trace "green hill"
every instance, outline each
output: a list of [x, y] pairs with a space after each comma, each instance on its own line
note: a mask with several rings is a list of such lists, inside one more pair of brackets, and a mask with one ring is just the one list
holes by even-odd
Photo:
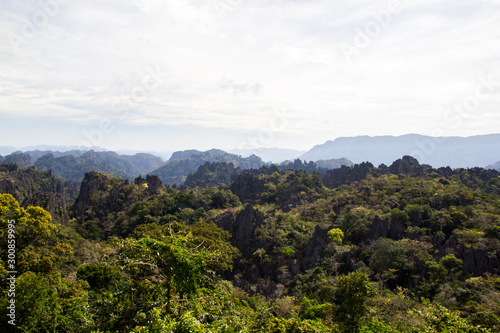
[[164, 184], [183, 184], [189, 174], [194, 172], [202, 165], [207, 162], [221, 162], [232, 163], [234, 167], [238, 167], [242, 169], [259, 168], [264, 165], [264, 162], [258, 157], [254, 155], [244, 158], [238, 155], [227, 153], [221, 150], [214, 149], [204, 152], [193, 150], [175, 152], [166, 164], [151, 173], [152, 175], [156, 175], [161, 179]]

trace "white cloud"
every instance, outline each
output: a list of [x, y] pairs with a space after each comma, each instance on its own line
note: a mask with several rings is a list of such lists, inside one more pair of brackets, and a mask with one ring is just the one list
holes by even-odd
[[[335, 2], [324, 0], [300, 1], [233, 1], [221, 11], [212, 1], [108, 0], [71, 1], [61, 6], [29, 37], [25, 30], [43, 10], [35, 0], [26, 1], [6, 0], [0, 6], [0, 34], [4, 39], [0, 51], [0, 115], [23, 118], [43, 116], [49, 129], [54, 118], [76, 128], [97, 123], [105, 116], [120, 126], [179, 126], [184, 125], [244, 132], [257, 132], [273, 118], [265, 107], [295, 109], [294, 117], [280, 133], [299, 137], [286, 143], [290, 147], [307, 148], [317, 140], [330, 139], [343, 135], [425, 133], [441, 121], [441, 115], [429, 112], [423, 117], [417, 110], [437, 108], [462, 102], [477, 86], [479, 78], [500, 67], [500, 12], [497, 1], [400, 1], [404, 10], [390, 16], [390, 22], [371, 38], [368, 46], [358, 49], [351, 62], [347, 62], [339, 46], [343, 43], [353, 43], [357, 33], [376, 21], [374, 14], [388, 11], [390, 1], [367, 1]], [[464, 121], [459, 128], [448, 128], [447, 133], [455, 135], [477, 134], [498, 131], [498, 118], [493, 116], [498, 108], [500, 90], [479, 105], [477, 112], [484, 116]], [[152, 67], [161, 70], [161, 79], [156, 83], [149, 72]], [[21, 37], [19, 45], [11, 44], [12, 36]], [[23, 131], [21, 124], [15, 131]]]

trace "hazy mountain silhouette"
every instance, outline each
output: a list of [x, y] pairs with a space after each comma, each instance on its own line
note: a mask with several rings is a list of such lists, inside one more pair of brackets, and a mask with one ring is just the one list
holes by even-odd
[[414, 134], [399, 136], [374, 136], [341, 137], [317, 146], [300, 156], [300, 159], [316, 161], [321, 159], [346, 158], [357, 164], [367, 160], [375, 165], [388, 164], [404, 155], [414, 156], [420, 163], [440, 167], [449, 166], [453, 168], [462, 167], [483, 167], [500, 160], [500, 134], [495, 134], [466, 137], [433, 137]]

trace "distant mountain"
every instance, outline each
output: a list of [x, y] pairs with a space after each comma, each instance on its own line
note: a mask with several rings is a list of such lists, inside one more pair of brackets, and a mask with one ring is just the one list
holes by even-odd
[[31, 160], [35, 162], [37, 159], [43, 156], [48, 154], [52, 154], [54, 157], [58, 157], [71, 155], [79, 157], [87, 152], [86, 150], [73, 150], [63, 151], [43, 150], [34, 150], [30, 151], [24, 151], [24, 154], [28, 154], [30, 156]]
[[197, 187], [226, 187], [231, 183], [242, 170], [234, 167], [233, 163], [221, 162], [206, 162], [202, 165], [194, 172], [187, 175], [184, 185], [192, 188]]
[[[165, 163], [159, 157], [149, 154], [140, 153], [131, 156], [127, 155], [119, 155], [114, 152], [96, 152], [92, 150], [87, 152], [75, 151], [75, 154], [69, 154], [57, 152], [53, 153], [49, 153], [37, 158], [35, 162], [36, 168], [40, 170], [52, 170], [52, 172], [66, 179], [76, 181], [81, 181], [84, 177], [86, 172], [93, 171], [97, 171], [107, 173], [119, 178], [132, 179], [140, 175], [144, 175], [156, 169]], [[37, 155], [35, 152], [31, 154]]]
[[171, 156], [172, 155], [172, 151], [162, 151], [142, 150], [123, 149], [121, 150], [113, 150], [120, 155], [135, 155], [141, 153], [143, 153], [153, 155], [159, 157], [164, 161], [163, 163], [168, 160]]
[[300, 159], [296, 159], [292, 162], [293, 161], [286, 161], [276, 165], [279, 171], [291, 170], [296, 171], [304, 171], [310, 174], [316, 173], [323, 174], [330, 169], [336, 169], [345, 166], [349, 167], [353, 165], [353, 162], [344, 158], [339, 159], [321, 160], [316, 162], [310, 161], [301, 161]]
[[0, 155], [6, 155], [11, 154], [11, 153], [16, 151], [17, 149], [16, 147], [10, 146], [0, 146]]
[[16, 152], [4, 157], [0, 156], [0, 163], [2, 163], [7, 162], [17, 164], [20, 168], [25, 168], [29, 167], [33, 165], [33, 163], [29, 155], [28, 154], [24, 154], [20, 152]]
[[0, 193], [7, 193], [12, 195], [25, 208], [29, 206], [39, 206], [49, 211], [53, 217], [56, 217], [63, 221], [67, 221], [68, 217], [67, 210], [70, 204], [77, 198], [79, 185], [80, 184], [67, 181], [63, 181], [50, 172], [37, 170], [33, 167], [27, 168], [21, 168], [18, 164], [5, 162], [0, 165]]
[[238, 155], [228, 153], [218, 149], [213, 149], [205, 152], [203, 152], [196, 150], [190, 150], [174, 152], [168, 162], [164, 165], [156, 170], [151, 172], [150, 174], [158, 176], [164, 184], [182, 184], [188, 175], [197, 171], [198, 167], [208, 162], [232, 162], [234, 167], [243, 169], [258, 168], [264, 165], [264, 163], [261, 158], [254, 155], [244, 158]]
[[485, 169], [493, 169], [499, 171], [500, 171], [500, 161], [497, 162], [491, 165], [486, 166]]
[[375, 165], [384, 164], [390, 164], [401, 156], [408, 155], [413, 157], [423, 164], [428, 164], [436, 168], [449, 166], [455, 168], [484, 167], [500, 158], [500, 134], [495, 134], [467, 137], [434, 137], [412, 134], [400, 136], [381, 136], [371, 137], [367, 136], [343, 137], [316, 146], [301, 156], [300, 159], [317, 161], [321, 159], [346, 158], [357, 164], [367, 160]]
[[253, 155], [261, 157], [264, 162], [280, 163], [289, 160], [294, 160], [306, 151], [301, 151], [293, 149], [271, 148], [256, 148], [258, 149], [238, 150], [229, 150], [229, 152], [235, 154], [240, 155], [243, 157], [247, 157]]
[[290, 170], [297, 171], [303, 171], [309, 174], [315, 174], [324, 175], [330, 170], [345, 167], [349, 169], [354, 164], [346, 159], [341, 159], [313, 162], [302, 161], [296, 158], [294, 162], [288, 161], [278, 164], [267, 164], [258, 169], [248, 170], [244, 170], [238, 167], [234, 167], [233, 163], [219, 162], [206, 162], [202, 165], [198, 167], [197, 171], [188, 175], [184, 183], [187, 187], [211, 187], [215, 186], [220, 187], [226, 187], [242, 173], [253, 174], [265, 174], [269, 175], [275, 172], [286, 171]]
[[339, 168], [342, 166], [353, 166], [353, 162], [346, 158], [339, 158], [339, 159], [319, 160], [315, 162], [318, 168], [330, 169], [334, 169]]
[[97, 152], [91, 150], [80, 156], [69, 155], [56, 157], [51, 153], [38, 158], [35, 164], [36, 168], [40, 170], [52, 170], [52, 172], [66, 179], [74, 181], [81, 181], [87, 172], [92, 171], [97, 171], [109, 174], [119, 178], [130, 179], [139, 174], [139, 171], [131, 162], [118, 158], [116, 153], [108, 154]]
[[139, 171], [143, 175], [147, 174], [165, 164], [165, 163], [160, 157], [147, 153], [139, 153], [132, 155], [118, 155], [120, 159], [124, 159], [132, 163]]

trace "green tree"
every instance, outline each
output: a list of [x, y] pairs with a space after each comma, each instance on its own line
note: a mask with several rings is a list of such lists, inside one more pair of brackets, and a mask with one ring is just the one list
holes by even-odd
[[47, 238], [57, 230], [56, 226], [52, 222], [51, 214], [40, 207], [35, 207], [31, 206], [25, 209], [21, 207], [11, 194], [0, 194], [0, 239], [1, 247], [0, 251], [5, 251], [8, 237], [9, 221], [15, 221], [10, 224], [15, 226], [15, 241], [16, 251], [18, 254], [29, 246]]
[[344, 234], [342, 230], [338, 228], [334, 228], [328, 231], [328, 235], [331, 241], [336, 244], [339, 245], [341, 245], [343, 240]]
[[368, 308], [366, 300], [375, 294], [370, 284], [369, 278], [366, 273], [358, 271], [359, 272], [353, 272], [343, 276], [338, 277], [335, 281], [336, 285], [335, 296], [335, 317], [344, 328], [346, 332], [357, 332], [359, 329], [360, 321], [366, 314]]
[[[93, 324], [92, 318], [88, 310], [88, 294], [86, 290], [88, 283], [81, 281], [71, 282], [62, 277], [58, 271], [47, 274], [28, 272], [19, 276], [16, 281], [16, 293], [15, 297], [16, 313], [16, 330], [20, 332], [79, 332], [88, 331]], [[6, 297], [1, 297], [0, 302], [2, 318], [7, 318], [5, 310], [9, 301]], [[4, 332], [12, 332], [12, 326], [6, 324], [6, 320], [2, 320], [0, 330]]]
[[134, 232], [135, 238], [131, 237], [118, 242], [121, 249], [118, 259], [118, 263], [133, 279], [154, 281], [160, 288], [166, 291], [165, 296], [167, 309], [170, 309], [170, 305], [176, 294], [180, 301], [195, 294], [203, 283], [209, 286], [214, 283], [217, 271], [223, 271], [231, 268], [233, 257], [238, 251], [228, 243], [229, 233], [218, 228], [214, 224], [198, 223], [192, 226], [188, 226], [178, 223], [173, 223], [168, 225], [160, 226], [155, 224], [141, 225]]

